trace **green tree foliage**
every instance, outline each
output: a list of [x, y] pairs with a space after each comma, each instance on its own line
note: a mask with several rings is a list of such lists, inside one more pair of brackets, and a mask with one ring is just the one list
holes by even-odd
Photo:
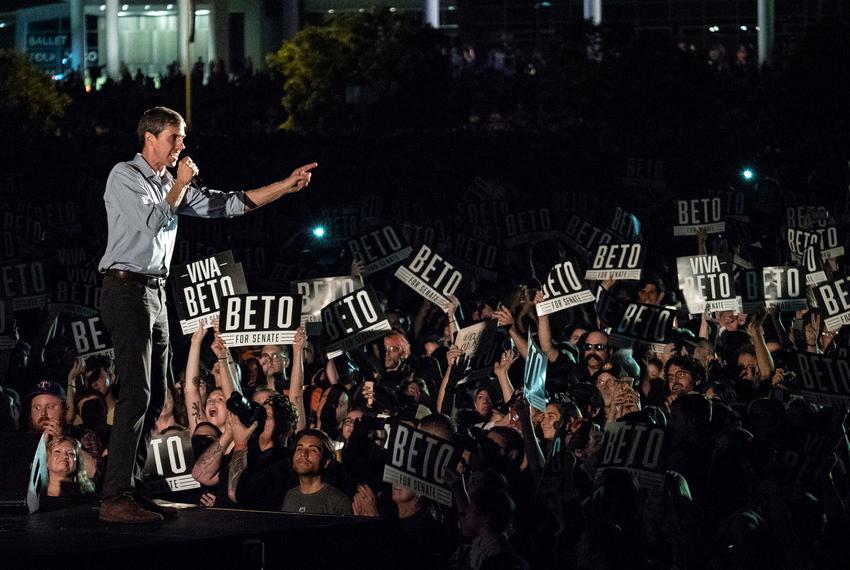
[[0, 127], [5, 132], [31, 133], [48, 132], [55, 128], [70, 102], [68, 95], [60, 92], [53, 81], [39, 68], [28, 60], [26, 56], [11, 50], [0, 50]]
[[442, 34], [421, 24], [414, 15], [401, 15], [380, 11], [335, 17], [327, 26], [308, 26], [282, 45], [279, 51], [269, 56], [269, 64], [283, 76], [283, 93], [282, 104], [287, 114], [283, 128], [293, 130], [373, 129], [435, 126], [446, 121], [444, 110], [449, 100], [449, 67]]

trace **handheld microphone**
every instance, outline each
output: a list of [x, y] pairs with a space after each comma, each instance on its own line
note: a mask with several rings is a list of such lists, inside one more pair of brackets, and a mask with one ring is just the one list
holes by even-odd
[[190, 185], [201, 192], [205, 197], [210, 198], [210, 193], [208, 187], [204, 184], [202, 180], [199, 176], [195, 175], [191, 180]]

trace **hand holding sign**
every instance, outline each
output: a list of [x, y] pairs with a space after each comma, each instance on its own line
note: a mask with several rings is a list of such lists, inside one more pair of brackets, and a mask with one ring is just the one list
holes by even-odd
[[513, 315], [510, 309], [504, 306], [501, 306], [493, 312], [494, 317], [497, 321], [500, 326], [506, 326], [513, 327], [515, 323]]
[[517, 360], [518, 356], [515, 350], [511, 349], [512, 350], [506, 350], [498, 361], [493, 364], [494, 374], [506, 374], [514, 362]]

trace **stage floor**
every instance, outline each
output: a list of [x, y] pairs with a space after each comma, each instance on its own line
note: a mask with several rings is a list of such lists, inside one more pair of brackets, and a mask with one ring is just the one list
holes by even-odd
[[245, 569], [258, 568], [396, 568], [404, 565], [397, 549], [401, 544], [399, 526], [392, 521], [377, 519], [294, 515], [282, 513], [200, 508], [196, 507], [184, 509], [173, 519], [148, 525], [128, 525], [106, 524], [99, 521], [95, 503], [68, 506], [34, 514], [0, 514], [0, 569], [23, 567], [32, 570], [42, 568], [127, 568], [205, 570], [215, 568]]

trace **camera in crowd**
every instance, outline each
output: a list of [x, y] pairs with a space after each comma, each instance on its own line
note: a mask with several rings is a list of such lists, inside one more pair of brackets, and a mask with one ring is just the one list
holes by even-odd
[[226, 403], [227, 410], [237, 417], [244, 427], [250, 427], [253, 423], [257, 422], [260, 427], [265, 423], [266, 417], [266, 409], [260, 404], [247, 399], [238, 392], [234, 392]]

